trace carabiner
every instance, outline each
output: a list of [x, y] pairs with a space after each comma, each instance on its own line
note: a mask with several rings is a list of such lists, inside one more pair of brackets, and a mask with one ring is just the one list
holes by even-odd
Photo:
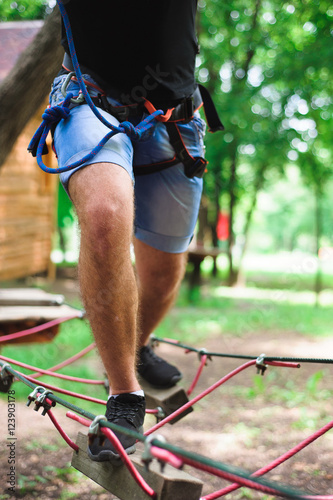
[[[73, 76], [76, 76], [75, 72], [70, 72], [67, 76], [62, 85], [61, 90], [62, 94], [66, 99], [67, 93], [67, 89], [70, 82]], [[78, 97], [74, 97], [69, 101], [75, 104], [82, 104], [85, 100], [84, 96], [83, 96], [82, 92], [80, 93], [79, 93]]]

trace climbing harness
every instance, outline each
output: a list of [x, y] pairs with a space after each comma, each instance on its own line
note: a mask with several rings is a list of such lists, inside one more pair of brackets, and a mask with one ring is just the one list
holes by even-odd
[[[124, 133], [134, 141], [140, 141], [148, 135], [158, 122], [165, 123], [171, 144], [175, 152], [174, 157], [165, 161], [146, 165], [134, 166], [134, 175], [140, 175], [152, 173], [168, 168], [180, 162], [184, 164], [184, 172], [188, 178], [202, 177], [206, 168], [207, 160], [200, 156], [195, 157], [190, 154], [184, 143], [180, 132], [177, 123], [188, 123], [193, 117], [195, 112], [203, 105], [210, 133], [224, 129], [210, 95], [206, 89], [199, 85], [193, 95], [183, 99], [177, 105], [166, 110], [156, 109], [152, 103], [145, 99], [135, 104], [116, 106], [111, 105], [102, 91], [97, 97], [91, 97], [84, 81], [77, 58], [71, 29], [67, 13], [62, 0], [57, 0], [65, 28], [70, 52], [70, 56], [66, 53], [64, 58], [63, 67], [69, 73], [63, 84], [62, 91], [65, 98], [61, 104], [47, 108], [42, 116], [43, 120], [40, 126], [35, 133], [28, 147], [28, 151], [37, 157], [37, 161], [40, 168], [47, 173], [59, 173], [71, 170], [93, 159], [111, 137], [118, 133]], [[57, 168], [50, 168], [44, 165], [42, 155], [47, 153], [46, 140], [48, 133], [53, 130], [59, 121], [68, 118], [73, 107], [87, 103], [95, 115], [110, 131], [89, 153], [79, 160], [65, 167]], [[80, 88], [79, 97], [74, 97], [72, 93], [65, 91], [74, 74]], [[120, 123], [117, 127], [108, 122], [98, 110], [99, 107], [117, 118]], [[127, 120], [132, 116], [141, 118], [144, 111], [151, 113], [136, 126]]]

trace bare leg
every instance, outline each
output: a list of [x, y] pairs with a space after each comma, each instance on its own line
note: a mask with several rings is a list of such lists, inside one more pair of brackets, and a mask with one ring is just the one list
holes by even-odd
[[77, 211], [81, 232], [81, 244], [79, 266], [80, 287], [83, 300], [100, 355], [108, 375], [112, 393], [117, 394], [135, 391], [140, 389], [135, 373], [136, 343], [136, 323], [138, 303], [137, 285], [130, 258], [130, 246], [133, 228], [133, 189], [132, 182], [127, 172], [116, 164], [101, 164], [91, 165], [75, 173], [72, 177], [69, 185], [70, 193]]
[[149, 246], [135, 238], [134, 245], [135, 251], [137, 276], [139, 292], [139, 330], [138, 345], [141, 346], [147, 342], [149, 336], [160, 322], [173, 304], [178, 292], [180, 284], [184, 275], [186, 260], [186, 253], [173, 254], [160, 251]]

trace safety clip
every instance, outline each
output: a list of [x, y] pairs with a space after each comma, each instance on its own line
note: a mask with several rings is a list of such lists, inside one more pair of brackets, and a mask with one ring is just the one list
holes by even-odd
[[[66, 99], [67, 93], [67, 89], [71, 80], [73, 76], [77, 76], [75, 72], [70, 72], [67, 76], [62, 85], [61, 90], [62, 94]], [[74, 104], [81, 104], [86, 101], [85, 100], [84, 96], [81, 91], [78, 96], [79, 97], [73, 97], [69, 100]]]

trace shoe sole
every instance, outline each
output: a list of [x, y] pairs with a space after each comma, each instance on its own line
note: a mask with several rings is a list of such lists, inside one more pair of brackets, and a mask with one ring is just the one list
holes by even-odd
[[[118, 465], [118, 466], [122, 464], [122, 460], [120, 455], [114, 453], [110, 450], [105, 450], [101, 451], [98, 455], [93, 455], [90, 451], [88, 446], [87, 453], [88, 455], [91, 460], [97, 462], [109, 462], [113, 464], [114, 465]], [[125, 450], [126, 454], [129, 455], [133, 454], [136, 450], [136, 446], [134, 445]]]
[[[87, 449], [87, 453], [89, 457], [92, 461], [101, 462], [109, 462], [113, 464], [114, 465], [120, 465], [123, 463], [120, 455], [115, 453], [110, 450], [103, 450], [96, 455], [92, 454], [88, 445]], [[135, 444], [124, 450], [128, 456], [136, 452], [136, 446]], [[138, 432], [142, 434], [144, 429], [142, 425], [138, 431]]]

